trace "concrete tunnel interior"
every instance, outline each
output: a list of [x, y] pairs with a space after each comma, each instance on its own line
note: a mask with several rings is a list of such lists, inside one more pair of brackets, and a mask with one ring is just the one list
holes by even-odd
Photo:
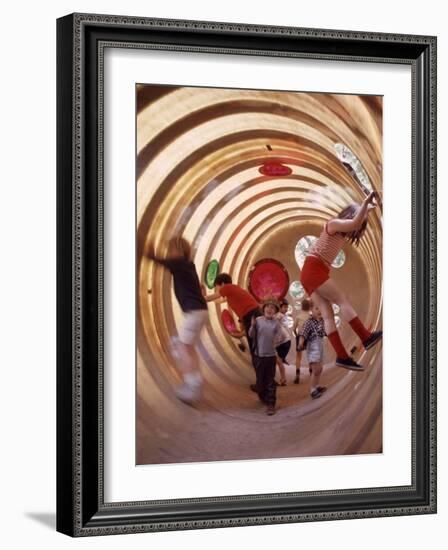
[[[349, 203], [361, 201], [365, 193], [335, 154], [335, 145], [342, 142], [359, 160], [372, 187], [382, 199], [382, 97], [371, 96], [139, 85], [137, 89], [137, 209], [137, 353], [136, 464], [145, 464], [369, 453], [382, 452], [382, 362], [381, 345], [367, 352], [361, 349], [354, 333], [343, 320], [339, 329], [348, 350], [357, 345], [354, 357], [367, 367], [364, 373], [354, 373], [334, 366], [334, 351], [326, 344], [323, 380], [329, 389], [321, 399], [310, 401], [306, 380], [306, 359], [302, 361], [303, 382], [277, 388], [278, 414], [267, 420], [248, 387], [254, 378], [249, 353], [240, 351], [237, 340], [227, 333], [220, 318], [226, 303], [209, 303], [209, 321], [202, 333], [198, 349], [205, 386], [203, 403], [192, 408], [176, 400], [173, 389], [181, 379], [170, 351], [170, 339], [176, 333], [182, 313], [174, 297], [170, 273], [144, 257], [149, 242], [154, 242], [160, 254], [171, 235], [182, 235], [192, 244], [193, 259], [202, 282], [211, 259], [218, 259], [220, 270], [231, 274], [235, 283], [247, 289], [250, 270], [259, 259], [272, 258], [283, 263], [291, 284], [301, 278], [295, 252], [297, 244], [304, 236], [318, 236], [324, 223]], [[380, 206], [369, 217], [367, 230], [358, 247], [344, 244], [345, 262], [332, 270], [332, 277], [341, 286], [367, 327], [382, 328], [382, 216]], [[274, 177], [259, 173], [262, 164], [274, 161], [292, 169], [289, 175]], [[294, 318], [300, 300], [287, 293]], [[294, 365], [294, 344], [287, 359]]]

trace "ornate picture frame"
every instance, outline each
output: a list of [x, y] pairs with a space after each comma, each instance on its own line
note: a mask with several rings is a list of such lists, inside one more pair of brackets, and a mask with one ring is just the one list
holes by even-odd
[[[82, 536], [342, 519], [436, 513], [436, 37], [430, 37], [223, 23], [153, 19], [104, 15], [72, 14], [57, 21], [57, 255], [57, 328], [57, 530], [71, 536]], [[170, 52], [229, 54], [301, 59], [408, 65], [412, 72], [412, 288], [412, 457], [411, 485], [288, 493], [278, 493], [157, 500], [149, 494], [144, 501], [106, 502], [104, 496], [104, 235], [104, 51], [111, 47], [133, 50], [146, 48]]]

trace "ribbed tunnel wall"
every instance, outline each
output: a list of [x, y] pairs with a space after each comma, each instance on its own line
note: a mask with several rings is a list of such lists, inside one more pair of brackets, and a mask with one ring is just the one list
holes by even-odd
[[[137, 463], [172, 462], [272, 456], [297, 456], [381, 451], [381, 347], [367, 356], [355, 355], [369, 367], [366, 373], [356, 374], [330, 366], [325, 369], [329, 390], [321, 403], [311, 403], [304, 387], [278, 390], [279, 412], [270, 424], [282, 421], [283, 439], [275, 440], [275, 452], [258, 449], [255, 439], [245, 451], [244, 439], [234, 432], [251, 432], [252, 422], [266, 421], [247, 388], [254, 379], [248, 353], [243, 354], [221, 325], [220, 312], [226, 305], [209, 303], [210, 322], [202, 333], [199, 348], [202, 369], [206, 382], [204, 405], [196, 411], [176, 401], [173, 391], [180, 379], [168, 346], [182, 315], [172, 291], [171, 274], [143, 256], [149, 242], [156, 242], [156, 251], [163, 255], [167, 239], [180, 233], [192, 243], [197, 271], [203, 281], [209, 260], [218, 259], [221, 271], [230, 273], [236, 283], [247, 289], [249, 270], [258, 259], [269, 257], [283, 262], [292, 281], [300, 278], [293, 251], [300, 237], [319, 234], [323, 223], [349, 203], [362, 200], [362, 191], [337, 158], [334, 143], [346, 144], [361, 162], [375, 190], [382, 194], [381, 174], [382, 154], [382, 103], [380, 97], [194, 88], [166, 88], [158, 86], [140, 86], [137, 92], [137, 289]], [[341, 285], [367, 326], [381, 327], [382, 281], [381, 212], [378, 208], [369, 217], [368, 229], [358, 248], [345, 245], [346, 261], [342, 268], [333, 270], [334, 279]], [[229, 421], [228, 443], [214, 450], [201, 443], [201, 434], [193, 429], [199, 418], [204, 422], [203, 436], [208, 439]], [[270, 159], [291, 167], [292, 175], [275, 178], [261, 175], [258, 168]], [[338, 425], [338, 440], [313, 437], [312, 422]], [[340, 332], [348, 348], [359, 343], [344, 323]], [[356, 423], [341, 425], [347, 406], [357, 412]], [[308, 428], [300, 430], [297, 420], [306, 415]], [[329, 348], [326, 359], [335, 358]]]

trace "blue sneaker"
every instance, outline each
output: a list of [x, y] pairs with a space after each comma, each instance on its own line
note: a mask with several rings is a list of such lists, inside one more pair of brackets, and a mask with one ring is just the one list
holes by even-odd
[[371, 348], [382, 339], [382, 331], [375, 331], [377, 332], [373, 332], [369, 338], [363, 342], [363, 345], [366, 350], [368, 350]]
[[355, 371], [364, 371], [364, 367], [363, 366], [358, 364], [350, 357], [346, 359], [342, 358], [337, 358], [336, 361], [336, 365], [340, 367]]
[[312, 399], [316, 399], [321, 397], [323, 393], [323, 392], [317, 388], [311, 392], [310, 395]]

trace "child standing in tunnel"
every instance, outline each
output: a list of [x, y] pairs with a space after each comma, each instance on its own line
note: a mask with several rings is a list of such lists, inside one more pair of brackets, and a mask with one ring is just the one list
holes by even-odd
[[267, 405], [266, 414], [271, 415], [275, 414], [276, 410], [276, 390], [275, 379], [276, 357], [275, 341], [281, 333], [281, 326], [276, 316], [280, 308], [274, 300], [268, 300], [264, 302], [262, 309], [263, 315], [259, 317], [253, 317], [249, 331], [249, 335], [253, 339], [256, 368], [256, 391], [261, 401]]
[[183, 317], [178, 338], [173, 340], [174, 353], [178, 358], [178, 367], [182, 375], [183, 383], [176, 390], [177, 397], [182, 401], [188, 404], [194, 404], [201, 398], [203, 383], [196, 346], [202, 328], [208, 320], [208, 308], [202, 292], [195, 266], [191, 259], [191, 247], [186, 239], [179, 237], [171, 239], [168, 243], [168, 251], [167, 258], [163, 259], [155, 256], [153, 245], [146, 254], [148, 258], [156, 262], [169, 270], [173, 276], [174, 292], [177, 300], [183, 312]]
[[308, 360], [310, 371], [310, 377], [309, 386], [310, 396], [314, 399], [319, 398], [326, 391], [326, 387], [319, 385], [323, 367], [323, 340], [325, 336], [324, 322], [320, 310], [314, 303], [310, 302], [310, 316], [300, 330], [298, 348], [301, 352], [306, 347]]
[[346, 320], [359, 337], [365, 349], [370, 349], [382, 339], [382, 331], [370, 332], [362, 323], [353, 307], [338, 286], [330, 277], [330, 267], [346, 241], [357, 246], [365, 231], [369, 212], [376, 207], [374, 203], [375, 193], [371, 192], [361, 204], [352, 204], [343, 209], [336, 218], [332, 219], [326, 223], [319, 237], [310, 249], [301, 273], [301, 283], [312, 300], [322, 313], [328, 338], [336, 353], [336, 365], [347, 369], [361, 371], [365, 368], [356, 363], [348, 354], [341, 340], [334, 320], [333, 303], [339, 305], [342, 317]]

